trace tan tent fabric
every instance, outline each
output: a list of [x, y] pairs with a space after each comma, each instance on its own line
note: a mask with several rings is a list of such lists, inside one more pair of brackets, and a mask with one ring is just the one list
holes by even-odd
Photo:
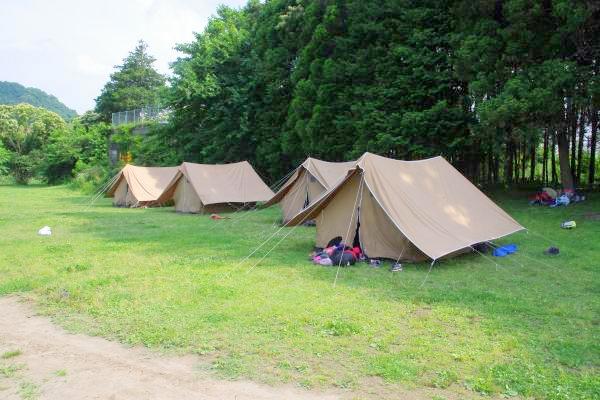
[[468, 248], [474, 244], [491, 240], [525, 229], [486, 196], [444, 159], [439, 157], [418, 161], [400, 161], [366, 153], [357, 162], [355, 168], [347, 173], [346, 177], [325, 193], [310, 206], [292, 218], [287, 225], [295, 225], [314, 218], [317, 225], [317, 246], [323, 246], [333, 237], [342, 236], [347, 243], [353, 243], [358, 221], [360, 221], [359, 236], [364, 251], [368, 256], [406, 260], [437, 259]]
[[262, 180], [247, 161], [235, 163], [216, 165], [188, 163], [184, 162], [179, 168], [177, 173], [157, 200], [163, 203], [173, 198], [176, 211], [195, 213], [227, 211], [236, 207], [232, 205], [244, 205], [267, 200], [273, 196], [273, 192]]
[[137, 207], [150, 205], [156, 202], [159, 196], [177, 173], [179, 167], [142, 167], [130, 165], [126, 165], [117, 175], [113, 184], [109, 188], [106, 193], [108, 197], [113, 197], [113, 204], [117, 206]]
[[291, 176], [278, 191], [264, 206], [268, 206], [279, 203], [282, 209], [283, 219], [284, 223], [290, 219], [304, 208], [309, 205], [320, 196], [328, 189], [333, 186], [343, 177], [345, 173], [355, 165], [356, 161], [346, 162], [329, 162], [320, 160], [313, 158], [307, 158], [294, 172]]

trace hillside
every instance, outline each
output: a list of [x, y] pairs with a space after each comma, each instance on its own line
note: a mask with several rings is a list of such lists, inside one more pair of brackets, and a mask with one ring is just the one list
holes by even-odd
[[57, 113], [66, 120], [69, 120], [78, 115], [75, 110], [69, 108], [57, 99], [56, 97], [36, 88], [29, 88], [17, 83], [13, 82], [0, 81], [0, 104], [12, 104], [27, 103], [37, 107], [42, 107]]

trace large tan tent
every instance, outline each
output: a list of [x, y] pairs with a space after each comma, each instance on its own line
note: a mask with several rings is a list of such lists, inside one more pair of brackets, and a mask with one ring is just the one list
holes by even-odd
[[207, 213], [228, 211], [270, 199], [273, 195], [271, 189], [266, 185], [247, 161], [235, 163], [218, 165], [199, 164], [184, 162], [178, 169], [176, 174], [159, 197], [158, 202], [165, 202], [173, 199], [176, 211], [194, 213]]
[[297, 225], [308, 219], [315, 219], [317, 228], [316, 246], [324, 247], [333, 237], [341, 236], [346, 243], [352, 243], [357, 239], [367, 256], [412, 261], [436, 259], [469, 249], [475, 244], [492, 240], [511, 234], [524, 228], [486, 196], [441, 156], [419, 161], [400, 161], [365, 153], [343, 179], [312, 204], [291, 219], [287, 225]]
[[307, 158], [292, 174], [291, 176], [278, 191], [264, 206], [268, 206], [279, 203], [282, 209], [284, 223], [288, 221], [296, 214], [309, 205], [326, 191], [337, 183], [356, 162], [328, 162], [313, 158]]
[[155, 203], [160, 195], [171, 181], [178, 171], [178, 167], [140, 167], [127, 164], [114, 178], [114, 183], [109, 187], [106, 193], [107, 197], [113, 197], [113, 203], [115, 206], [128, 207], [141, 207], [151, 205]]

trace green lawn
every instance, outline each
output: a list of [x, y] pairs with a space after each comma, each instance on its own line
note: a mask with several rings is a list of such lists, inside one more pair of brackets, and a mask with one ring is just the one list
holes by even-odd
[[[425, 282], [430, 264], [408, 265], [403, 272], [391, 274], [387, 266], [376, 270], [363, 264], [342, 270], [334, 288], [335, 268], [317, 267], [306, 261], [313, 244], [314, 227], [283, 228], [267, 246], [239, 266], [240, 259], [278, 230], [279, 212], [276, 208], [235, 215], [233, 220], [214, 221], [205, 216], [178, 215], [171, 209], [115, 209], [106, 198], [86, 210], [86, 197], [65, 187], [32, 187], [0, 186], [0, 295], [25, 291], [68, 329], [113, 338], [132, 345], [140, 344], [161, 350], [199, 353], [204, 367], [228, 378], [245, 377], [269, 383], [288, 382], [315, 388], [338, 387], [352, 389], [367, 397], [384, 396], [397, 388], [418, 390], [427, 386], [444, 388], [450, 398], [453, 393], [488, 394], [556, 399], [599, 399], [600, 313], [600, 201], [592, 200], [566, 208], [554, 209], [528, 206], [524, 194], [497, 199], [502, 206], [532, 232], [515, 234], [499, 243], [516, 242], [520, 247], [518, 255], [493, 260], [474, 253], [436, 264]], [[290, 234], [261, 264], [249, 269], [286, 234]], [[552, 244], [562, 249], [558, 257], [543, 256], [542, 250]], [[560, 222], [575, 218], [578, 227], [570, 231], [559, 229]], [[54, 228], [52, 237], [38, 237], [37, 230], [46, 224]]]

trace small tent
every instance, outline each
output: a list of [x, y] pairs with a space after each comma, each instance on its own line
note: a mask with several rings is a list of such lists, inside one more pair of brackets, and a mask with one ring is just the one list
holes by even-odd
[[261, 201], [266, 201], [274, 195], [271, 189], [266, 185], [247, 161], [235, 163], [218, 165], [199, 164], [184, 162], [178, 169], [176, 174], [159, 197], [158, 202], [165, 202], [173, 199], [176, 211], [192, 213], [208, 213], [229, 211]]
[[317, 231], [316, 246], [324, 247], [330, 239], [340, 235], [347, 244], [358, 242], [367, 256], [411, 261], [433, 260], [469, 249], [475, 244], [492, 240], [511, 234], [524, 228], [493, 202], [441, 156], [419, 161], [401, 161], [365, 153], [343, 179], [289, 221], [288, 225], [297, 225], [308, 219], [315, 219]]
[[348, 162], [328, 162], [313, 158], [307, 158], [292, 174], [290, 178], [286, 181], [278, 191], [264, 206], [268, 206], [279, 203], [282, 209], [283, 219], [284, 223], [288, 221], [295, 215], [310, 204], [341, 179], [349, 169], [355, 165], [356, 161]]
[[113, 179], [113, 183], [108, 189], [106, 193], [107, 197], [113, 197], [113, 205], [123, 207], [140, 207], [153, 205], [177, 172], [178, 167], [142, 167], [127, 164]]

